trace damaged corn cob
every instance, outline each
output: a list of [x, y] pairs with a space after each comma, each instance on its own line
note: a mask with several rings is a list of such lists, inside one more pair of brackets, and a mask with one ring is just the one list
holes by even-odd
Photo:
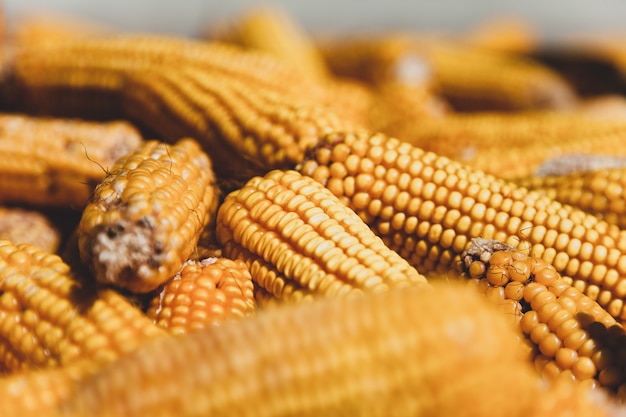
[[217, 207], [218, 196], [210, 160], [194, 140], [188, 138], [171, 145], [156, 141], [147, 141], [130, 154], [118, 160], [106, 177], [96, 188], [92, 199], [84, 211], [79, 223], [78, 240], [81, 260], [91, 268], [97, 281], [104, 284], [110, 284], [136, 292], [149, 292], [174, 276], [193, 251], [203, 228], [211, 226]]
[[585, 172], [577, 172], [565, 175], [541, 177], [533, 176], [516, 182], [521, 185], [562, 203], [574, 206], [594, 215], [610, 223], [618, 225], [622, 229], [626, 228], [626, 168], [614, 168], [612, 169], [603, 169]]
[[[474, 291], [458, 286], [443, 286], [435, 288], [412, 288], [344, 300], [324, 300], [318, 303], [291, 306], [260, 313], [255, 317], [173, 338], [157, 340], [76, 385], [70, 398], [58, 407], [66, 417], [82, 415], [123, 417], [141, 415], [180, 416], [229, 416], [233, 415], [298, 416], [331, 415], [398, 416], [420, 415], [447, 416], [527, 416], [542, 392], [510, 325]], [[218, 360], [206, 360], [207, 351]]]
[[33, 210], [16, 207], [0, 207], [0, 240], [7, 240], [17, 244], [26, 243], [32, 245], [37, 246], [50, 253], [55, 253], [59, 246], [61, 238], [61, 232], [57, 226], [52, 223], [51, 219], [41, 212]]
[[626, 319], [626, 235], [620, 229], [584, 212], [475, 169], [384, 135], [363, 133], [338, 133], [330, 135], [313, 150], [298, 170], [320, 182], [356, 212], [390, 248], [398, 252], [421, 272], [442, 275], [460, 260], [459, 256], [476, 237], [498, 240], [528, 250], [529, 254], [553, 264], [559, 273], [572, 277], [578, 288], [622, 320]]
[[560, 275], [553, 266], [541, 259], [530, 257], [501, 242], [475, 239], [469, 249], [462, 256], [461, 270], [466, 278], [505, 312], [516, 318], [516, 322], [534, 348], [532, 354], [536, 369], [546, 378], [553, 379], [560, 377], [582, 381], [591, 386], [600, 386], [620, 395], [626, 395], [626, 347], [618, 341], [626, 338], [623, 327], [597, 303], [570, 285], [571, 279]]
[[229, 194], [219, 208], [217, 223], [217, 236], [226, 257], [244, 259], [256, 284], [274, 297], [289, 301], [297, 301], [317, 296], [341, 296], [368, 291], [379, 291], [398, 286], [409, 286], [427, 283], [425, 278], [396, 253], [387, 247], [354, 212], [313, 179], [292, 171], [273, 170], [264, 177], [254, 177], [242, 188]]
[[153, 298], [147, 311], [147, 316], [153, 320], [156, 324], [172, 333], [182, 333], [220, 324], [226, 320], [237, 319], [254, 314], [256, 306], [253, 284], [248, 268], [243, 261], [224, 258], [206, 258], [199, 261], [188, 261], [178, 273], [159, 290], [157, 295]]
[[137, 130], [130, 124], [124, 121], [101, 123], [67, 119], [39, 118], [26, 115], [0, 115], [0, 203], [21, 203], [82, 209], [89, 198], [94, 186], [104, 178], [107, 169], [111, 167], [118, 158], [128, 153], [142, 142], [142, 138]]
[[15, 245], [8, 241], [0, 241], [0, 369], [5, 372], [28, 368], [37, 368], [68, 364], [83, 359], [101, 363], [115, 359], [123, 353], [133, 350], [148, 338], [164, 334], [162, 330], [156, 326], [140, 311], [119, 294], [110, 290], [96, 291], [88, 285], [79, 271], [73, 270], [57, 256], [50, 254], [35, 246], [24, 244]]
[[533, 175], [540, 165], [547, 160], [567, 153], [585, 153], [606, 154], [626, 156], [626, 149], [623, 138], [626, 133], [626, 123], [620, 120], [601, 119], [572, 112], [536, 111], [532, 112], [500, 113], [492, 112], [469, 114], [450, 114], [441, 118], [423, 118], [417, 123], [404, 123], [402, 133], [398, 138], [422, 149], [455, 159], [473, 167], [502, 178], [514, 179], [527, 177]]

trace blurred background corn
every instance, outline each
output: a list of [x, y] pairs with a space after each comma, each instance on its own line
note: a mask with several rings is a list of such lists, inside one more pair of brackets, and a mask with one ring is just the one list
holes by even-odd
[[94, 272], [96, 281], [141, 293], [151, 291], [175, 275], [192, 253], [202, 231], [213, 224], [218, 202], [218, 196], [211, 161], [196, 141], [187, 137], [172, 145], [154, 140], [146, 142], [127, 156], [120, 158], [94, 192], [93, 197], [83, 212], [78, 229], [78, 243], [81, 259]]
[[239, 45], [245, 48], [262, 50], [272, 54], [281, 59], [291, 63], [305, 76], [313, 78], [326, 78], [329, 74], [325, 60], [310, 36], [293, 18], [290, 14], [281, 8], [273, 6], [258, 6], [227, 21], [210, 25], [203, 37], [210, 41], [216, 40]]
[[579, 208], [621, 228], [626, 228], [626, 168], [614, 168], [572, 173], [565, 175], [540, 177], [534, 176], [518, 181], [519, 184], [557, 201]]
[[590, 153], [621, 156], [626, 156], [626, 149], [623, 138], [626, 133], [626, 123], [618, 119], [603, 119], [575, 112], [535, 111], [505, 113], [499, 112], [451, 113], [445, 117], [435, 118], [423, 118], [414, 123], [404, 123], [396, 137], [413, 145], [462, 162], [472, 167], [502, 178], [512, 179], [532, 176], [539, 167], [547, 160], [571, 153]]
[[0, 118], [0, 203], [28, 204], [49, 207], [61, 207], [82, 210], [87, 202], [95, 185], [105, 177], [107, 171], [118, 158], [128, 153], [142, 142], [142, 137], [137, 129], [124, 120], [104, 123], [84, 121], [73, 119], [41, 118], [25, 115], [3, 114]]
[[612, 305], [611, 312], [621, 320], [626, 319], [626, 309], [623, 303], [626, 298], [626, 235], [617, 227], [589, 214], [475, 169], [384, 135], [364, 133], [331, 134], [312, 152], [298, 170], [320, 182], [342, 201], [348, 204], [388, 245], [424, 274], [445, 275], [448, 269], [457, 263], [460, 255], [476, 237], [499, 240], [519, 248], [554, 265], [557, 271], [573, 278], [583, 292], [604, 307]]
[[137, 308], [120, 295], [110, 290], [97, 291], [88, 284], [88, 278], [73, 270], [59, 257], [34, 246], [23, 244], [15, 245], [8, 241], [0, 241], [0, 368], [4, 373], [27, 368], [38, 368], [69, 364], [82, 359], [88, 359], [96, 363], [111, 361], [123, 353], [133, 350], [150, 337], [154, 337], [165, 333], [156, 326]]
[[31, 209], [27, 209], [18, 207], [4, 207], [0, 206], [0, 240], [8, 240], [15, 244], [25, 243], [42, 248], [45, 252], [55, 253], [59, 247], [61, 240], [61, 230], [43, 212]]
[[206, 258], [199, 261], [188, 261], [177, 274], [160, 289], [150, 303], [147, 314], [157, 325], [174, 334], [183, 333], [221, 324], [228, 320], [235, 320], [254, 314], [256, 307], [253, 284], [251, 276], [247, 266], [243, 261], [224, 258]]
[[217, 224], [217, 236], [226, 257], [243, 259], [249, 267], [254, 282], [274, 297], [289, 301], [297, 301], [318, 296], [345, 296], [356, 293], [385, 290], [398, 286], [406, 287], [426, 283], [426, 279], [396, 253], [385, 245], [355, 213], [320, 184], [310, 178], [293, 171], [274, 170], [262, 177], [253, 177], [244, 187], [229, 194], [219, 208]]
[[[443, 416], [527, 416], [542, 392], [510, 325], [478, 294], [466, 288], [441, 286], [435, 290], [424, 287], [399, 290], [345, 300], [326, 300], [267, 311], [234, 323], [155, 341], [79, 384], [74, 394], [61, 408], [64, 416], [84, 415], [121, 417], [138, 415], [183, 416], [210, 415], [215, 416], [238, 415], [293, 416], [336, 415], [396, 416], [422, 415]], [[207, 354], [216, 359], [207, 361]]]

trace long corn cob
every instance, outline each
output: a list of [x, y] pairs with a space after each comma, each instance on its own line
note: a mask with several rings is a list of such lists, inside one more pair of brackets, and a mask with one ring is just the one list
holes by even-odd
[[606, 154], [626, 156], [626, 149], [623, 138], [626, 133], [626, 125], [623, 121], [602, 119], [573, 112], [536, 111], [532, 112], [498, 113], [492, 112], [469, 114], [450, 114], [442, 118], [424, 118], [415, 123], [403, 123], [402, 136], [395, 136], [422, 149], [458, 160], [473, 167], [504, 178], [521, 178], [533, 175], [535, 170], [546, 160], [568, 153], [587, 153]]
[[465, 276], [490, 299], [513, 317], [533, 348], [532, 354], [536, 369], [546, 378], [570, 378], [610, 389], [614, 393], [626, 393], [626, 375], [622, 371], [626, 365], [626, 348], [616, 341], [625, 334], [623, 327], [597, 303], [570, 285], [571, 279], [560, 275], [553, 266], [541, 259], [530, 257], [496, 241], [474, 240], [467, 252], [462, 255], [463, 260], [462, 269]]
[[315, 78], [326, 78], [329, 74], [324, 59], [311, 38], [285, 10], [275, 7], [266, 6], [249, 10], [241, 16], [236, 17], [232, 20], [212, 27], [204, 36], [210, 40], [216, 40], [236, 44], [246, 48], [262, 50], [290, 63], [308, 77]]
[[147, 316], [153, 320], [156, 324], [172, 333], [183, 333], [221, 324], [226, 320], [237, 319], [254, 314], [256, 306], [253, 284], [249, 270], [244, 261], [225, 258], [206, 258], [199, 261], [188, 261], [172, 280], [168, 281], [152, 300], [147, 311]]
[[61, 238], [61, 232], [46, 215], [39, 211], [14, 207], [0, 207], [0, 240], [8, 240], [16, 244], [25, 243], [37, 246], [48, 252], [52, 253], [56, 252], [59, 246]]
[[616, 224], [621, 228], [626, 228], [626, 168], [615, 168], [613, 169], [604, 169], [587, 172], [572, 173], [567, 175], [542, 177], [533, 176], [516, 182], [521, 185], [562, 203], [572, 205], [596, 216], [612, 224]]
[[0, 202], [22, 203], [82, 209], [89, 198], [94, 186], [104, 178], [106, 171], [120, 157], [128, 153], [141, 143], [142, 139], [138, 131], [126, 121], [102, 123], [74, 120], [30, 117], [26, 115], [6, 115], [0, 115]]
[[156, 326], [138, 309], [112, 290], [94, 291], [84, 280], [79, 271], [73, 271], [58, 256], [50, 254], [35, 246], [25, 244], [15, 245], [8, 241], [0, 241], [0, 367], [5, 371], [27, 368], [36, 368], [68, 364], [85, 358], [96, 363], [108, 361], [134, 349], [148, 338], [163, 334], [162, 330]]
[[161, 66], [157, 70], [138, 73], [132, 76], [125, 100], [125, 112], [133, 119], [156, 130], [160, 136], [172, 139], [187, 133], [197, 137], [207, 151], [212, 155], [217, 173], [233, 178], [248, 178], [255, 174], [261, 174], [272, 168], [291, 168], [302, 159], [305, 149], [318, 141], [321, 136], [330, 131], [347, 125], [326, 106], [294, 95], [280, 94], [276, 91], [251, 85], [241, 78], [228, 77], [216, 72], [209, 72], [189, 66]]
[[457, 42], [416, 38], [415, 41], [424, 45], [431, 60], [435, 79], [444, 98], [458, 111], [515, 111], [537, 109], [567, 109], [573, 107], [578, 99], [574, 89], [560, 74], [541, 63], [530, 58], [501, 52], [468, 46]]
[[193, 139], [182, 139], [173, 146], [153, 140], [146, 142], [129, 155], [118, 160], [107, 176], [96, 188], [92, 200], [84, 210], [79, 226], [78, 242], [81, 258], [94, 272], [96, 280], [102, 283], [111, 284], [137, 292], [149, 292], [174, 276], [193, 251], [202, 230], [212, 224], [217, 207], [218, 196], [210, 160]]
[[[264, 312], [253, 318], [223, 326], [156, 341], [81, 382], [66, 403], [61, 405], [62, 415], [123, 416], [143, 415], [170, 416], [230, 415], [299, 416], [328, 415], [399, 416], [420, 415], [445, 416], [525, 416], [533, 407], [534, 397], [540, 397], [540, 389], [509, 324], [476, 293], [465, 288], [441, 286], [435, 290], [411, 288], [347, 300], [331, 300]], [[216, 360], [205, 360], [208, 352]]]
[[626, 318], [626, 236], [620, 229], [593, 216], [477, 170], [380, 134], [358, 133], [336, 133], [328, 136], [299, 168], [300, 172], [316, 179], [347, 204], [380, 236], [389, 247], [397, 251], [422, 273], [436, 272], [442, 275], [459, 260], [459, 256], [470, 244], [472, 238], [480, 237], [499, 240], [521, 248], [527, 248], [532, 256], [541, 258], [554, 265], [558, 272], [571, 277], [585, 293], [622, 320]]
[[255, 283], [277, 298], [287, 300], [298, 300], [315, 296], [340, 296], [367, 291], [378, 291], [398, 286], [409, 286], [427, 282], [425, 278], [396, 253], [387, 247], [383, 243], [355, 213], [317, 182], [294, 171], [273, 170], [264, 177], [254, 177], [242, 188], [228, 195], [218, 210], [217, 236], [227, 257], [243, 259], [248, 265]]

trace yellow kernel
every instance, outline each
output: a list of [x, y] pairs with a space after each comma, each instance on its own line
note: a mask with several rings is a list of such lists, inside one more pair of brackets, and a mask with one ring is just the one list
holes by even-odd
[[582, 380], [595, 377], [597, 370], [591, 359], [587, 357], [580, 357], [573, 365], [571, 369], [574, 374], [578, 380]]

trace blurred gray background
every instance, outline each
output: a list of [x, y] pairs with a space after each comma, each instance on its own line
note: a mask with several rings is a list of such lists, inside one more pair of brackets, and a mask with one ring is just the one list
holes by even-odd
[[548, 40], [574, 33], [602, 30], [620, 30], [626, 27], [626, 0], [527, 0], [509, 1], [487, 0], [398, 0], [376, 1], [341, 0], [278, 0], [262, 2], [247, 0], [3, 0], [4, 8], [10, 20], [14, 21], [25, 12], [43, 10], [76, 15], [129, 31], [159, 32], [192, 36], [196, 35], [213, 22], [233, 17], [255, 4], [273, 4], [284, 8], [305, 28], [311, 31], [331, 33], [370, 29], [404, 28], [425, 31], [463, 32], [492, 17], [505, 15], [521, 17], [536, 27], [540, 36]]

